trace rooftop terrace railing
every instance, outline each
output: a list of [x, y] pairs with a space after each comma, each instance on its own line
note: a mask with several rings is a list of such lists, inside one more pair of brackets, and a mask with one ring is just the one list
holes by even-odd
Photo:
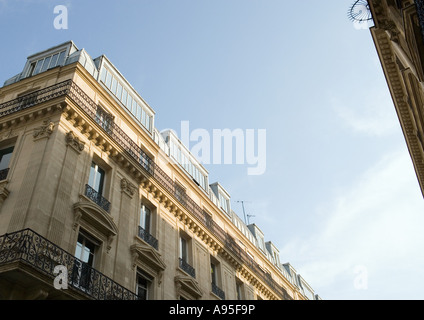
[[180, 186], [169, 177], [143, 150], [139, 145], [135, 142], [115, 123], [107, 123], [107, 130], [104, 129], [105, 125], [102, 119], [97, 116], [97, 104], [75, 83], [71, 80], [68, 80], [28, 94], [13, 100], [0, 104], [0, 117], [6, 115], [23, 110], [40, 103], [62, 96], [67, 96], [72, 100], [92, 119], [99, 124], [100, 128], [123, 148], [140, 166], [144, 172], [155, 180], [184, 207], [197, 220], [207, 229], [218, 238], [227, 250], [240, 259], [242, 263], [252, 270], [260, 279], [266, 283], [284, 300], [292, 300], [286, 290], [260, 268], [258, 264], [237, 244], [235, 240], [204, 212], [201, 207], [182, 190]]

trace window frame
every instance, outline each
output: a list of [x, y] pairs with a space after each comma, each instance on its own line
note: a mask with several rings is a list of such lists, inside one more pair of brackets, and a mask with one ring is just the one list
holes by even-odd
[[[152, 300], [151, 299], [153, 295], [153, 287], [154, 277], [153, 277], [145, 272], [139, 268], [137, 268], [136, 275], [136, 288], [135, 292], [139, 300], [148, 300]], [[145, 297], [144, 299], [140, 299], [140, 296], [139, 289], [141, 286], [145, 292]], [[145, 287], [142, 287], [139, 283], [139, 279], [143, 279], [146, 283]]]
[[[12, 159], [15, 147], [15, 145], [6, 145], [8, 146], [0, 147], [0, 171], [10, 168], [10, 164]], [[3, 162], [4, 156], [8, 156], [6, 155], [10, 155], [6, 161], [7, 161], [7, 165]], [[3, 165], [5, 165], [4, 169], [3, 166]], [[7, 151], [10, 150], [9, 152]]]
[[[104, 193], [106, 177], [106, 170], [93, 159], [91, 163], [88, 182], [88, 185], [96, 191], [99, 195], [100, 196], [104, 197]], [[99, 188], [101, 190], [96, 190], [97, 175], [100, 175]], [[93, 181], [91, 182], [90, 183], [91, 179], [93, 170], [95, 171], [94, 172]], [[93, 165], [95, 166], [94, 169], [93, 169]], [[101, 170], [102, 172], [99, 171]]]

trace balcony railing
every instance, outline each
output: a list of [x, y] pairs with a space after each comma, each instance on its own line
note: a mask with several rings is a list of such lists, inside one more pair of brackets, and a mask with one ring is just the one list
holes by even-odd
[[93, 189], [90, 185], [86, 184], [85, 194], [88, 198], [94, 202], [103, 209], [107, 212], [110, 212], [110, 202], [102, 196], [97, 191]]
[[9, 168], [5, 168], [7, 169], [0, 170], [0, 181], [3, 180], [5, 180], [7, 177], [9, 170]]
[[195, 269], [183, 259], [181, 258], [179, 258], [179, 267], [184, 271], [194, 278], [195, 278]]
[[158, 240], [154, 237], [148, 232], [143, 228], [140, 226], [139, 225], [138, 233], [139, 237], [149, 244], [151, 246], [157, 250], [158, 250]]
[[59, 265], [66, 267], [68, 274], [68, 288], [72, 288], [88, 296], [89, 298], [97, 300], [137, 300], [138, 298], [136, 294], [117, 283], [105, 275], [90, 266], [30, 229], [25, 229], [12, 233], [6, 234], [0, 237], [0, 265], [3, 265], [19, 261], [50, 277], [53, 285], [53, 281], [57, 273], [54, 272], [55, 267]]
[[220, 298], [220, 299], [225, 300], [225, 292], [214, 283], [213, 282], [211, 283], [212, 287], [212, 292]]
[[[265, 282], [279, 295], [284, 299], [291, 299], [286, 290], [274, 280], [269, 278], [256, 262], [252, 260], [242, 248], [235, 242], [233, 238], [222, 229], [215, 221], [211, 220], [198, 204], [185, 193], [182, 193], [178, 184], [174, 181], [152, 160], [147, 155], [115, 122], [108, 123], [108, 130], [104, 130], [103, 120], [96, 116], [97, 108], [97, 104], [78, 86], [71, 80], [65, 81], [24, 96], [19, 99], [15, 99], [0, 105], [0, 116], [9, 114], [19, 111], [60, 96], [66, 96], [72, 100], [94, 121], [99, 124], [100, 128], [127, 152], [140, 166], [144, 172], [155, 180], [177, 200], [180, 204], [186, 208], [188, 212], [216, 237], [223, 243], [225, 248], [234, 255], [240, 259], [242, 263], [254, 271], [255, 275]], [[29, 101], [27, 105], [22, 101]]]

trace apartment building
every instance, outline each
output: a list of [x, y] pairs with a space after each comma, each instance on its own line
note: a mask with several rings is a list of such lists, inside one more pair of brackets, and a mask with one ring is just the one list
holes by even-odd
[[424, 6], [423, 0], [369, 0], [367, 9], [370, 10], [374, 25], [370, 29], [394, 105], [414, 167], [422, 193], [424, 194], [424, 112]]
[[281, 263], [278, 249], [255, 224], [246, 224], [231, 207], [231, 194], [218, 182], [210, 183], [208, 171], [190, 152], [173, 132], [155, 128], [155, 112], [105, 55], [93, 59], [87, 52], [69, 41], [29, 56], [21, 72], [5, 81], [0, 93], [0, 299], [35, 299], [212, 300], [238, 299], [295, 300], [315, 300], [320, 298], [289, 263]]

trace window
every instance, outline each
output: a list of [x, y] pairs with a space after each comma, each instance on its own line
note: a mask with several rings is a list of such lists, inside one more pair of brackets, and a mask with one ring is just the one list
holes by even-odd
[[263, 251], [265, 251], [265, 247], [264, 238], [262, 236], [258, 235], [257, 237], [258, 243], [259, 248]]
[[141, 120], [142, 114], [142, 110], [141, 106], [137, 104], [137, 108], [133, 111], [135, 113], [136, 111], [136, 117], [140, 122]]
[[14, 150], [14, 146], [10, 146], [2, 149], [0, 149], [0, 172], [9, 168], [9, 163], [12, 156], [13, 150]]
[[94, 162], [93, 161], [91, 167], [90, 172], [88, 185], [91, 187], [101, 196], [103, 195], [104, 182], [105, 176], [105, 171], [101, 168]]
[[145, 126], [146, 122], [146, 113], [144, 109], [142, 109], [141, 116], [141, 121], [144, 126]]
[[59, 53], [58, 53], [54, 55], [53, 56], [51, 60], [50, 65], [52, 67], [53, 67], [57, 65], [58, 57], [59, 57]]
[[136, 101], [137, 100], [133, 99], [133, 103], [131, 108], [131, 112], [134, 113], [136, 109], [137, 111], [139, 107], [140, 109], [140, 107]]
[[140, 212], [139, 228], [138, 231], [138, 236], [146, 242], [151, 246], [157, 250], [158, 250], [158, 241], [152, 234], [153, 229], [154, 231], [154, 222], [155, 224], [153, 213], [151, 209], [144, 204], [142, 202]]
[[36, 62], [32, 62], [30, 65], [29, 71], [28, 72], [28, 76], [32, 76], [34, 72], [36, 64]]
[[182, 236], [180, 236], [180, 260], [181, 258], [184, 262], [188, 262], [188, 242], [186, 238]]
[[150, 122], [151, 124], [151, 117], [147, 115], [146, 118], [146, 123], [145, 127], [150, 131], [151, 131]]
[[35, 75], [41, 72], [43, 72], [49, 69], [63, 64], [65, 59], [65, 55], [66, 51], [62, 51], [62, 52], [54, 54], [38, 60], [36, 61], [31, 62], [28, 73], [28, 77], [29, 76]]
[[131, 95], [128, 95], [127, 103], [127, 107], [131, 112], [132, 106], [133, 99]]
[[228, 213], [228, 202], [226, 198], [221, 194], [219, 194], [220, 200], [220, 206], [224, 211]]
[[48, 68], [50, 63], [51, 57], [46, 57], [44, 60], [44, 61], [41, 71], [42, 72], [46, 71]]
[[141, 270], [137, 270], [137, 280], [136, 293], [138, 297], [139, 300], [147, 300], [151, 299], [151, 286], [153, 279], [153, 278], [142, 271]]
[[218, 285], [218, 279], [217, 268], [216, 264], [212, 262], [211, 265], [211, 276], [212, 284], [214, 285]]
[[107, 72], [105, 85], [106, 85], [109, 89], [112, 81], [112, 76], [110, 72]]
[[236, 278], [236, 290], [237, 300], [244, 300], [244, 293], [243, 282], [240, 280]]
[[78, 238], [75, 253], [75, 257], [79, 260], [75, 260], [72, 277], [72, 281], [74, 285], [79, 287], [85, 290], [89, 289], [92, 283], [91, 279], [92, 273], [92, 269], [94, 265], [96, 250], [97, 252], [98, 244], [93, 239], [84, 233], [80, 231]]
[[35, 75], [39, 73], [42, 67], [43, 63], [43, 59], [39, 60], [38, 60], [36, 64], [35, 69], [33, 73], [33, 75]]
[[126, 106], [127, 97], [128, 93], [126, 89], [124, 88], [123, 87], [122, 100], [121, 98], [122, 103]]
[[144, 168], [146, 171], [151, 172], [152, 172], [152, 160], [142, 151], [141, 150], [140, 157], [140, 163]]
[[115, 77], [113, 77], [112, 82], [111, 90], [114, 95], [116, 95], [117, 85], [117, 81]]
[[150, 233], [151, 223], [151, 210], [143, 204], [141, 205], [140, 216], [140, 227], [144, 229], [147, 233]]
[[104, 84], [106, 81], [106, 76], [108, 72], [106, 68], [102, 68], [100, 79]]
[[118, 82], [117, 86], [117, 90], [116, 95], [118, 99], [121, 99], [122, 91], [123, 88], [121, 84]]
[[102, 108], [103, 107], [97, 106], [96, 115], [96, 122], [104, 129], [108, 132], [110, 132], [113, 121], [113, 116]]
[[225, 292], [219, 287], [221, 287], [220, 280], [220, 266], [219, 262], [215, 258], [211, 256], [211, 282], [212, 292], [216, 295], [222, 299], [225, 299]]
[[60, 52], [58, 60], [56, 65], [62, 65], [64, 63], [65, 59], [65, 51], [61, 51], [63, 52]]
[[175, 197], [176, 197], [178, 201], [182, 202], [186, 201], [186, 190], [181, 184], [176, 181], [175, 184]]
[[274, 260], [274, 265], [275, 263], [278, 267], [280, 265], [279, 256], [276, 252], [273, 252]]
[[84, 233], [80, 233], [78, 236], [77, 244], [76, 248], [75, 255], [77, 258], [91, 267], [95, 266], [94, 265], [94, 258], [97, 245], [91, 240]]
[[191, 240], [189, 236], [182, 232], [180, 232], [179, 245], [179, 267], [188, 274], [194, 278], [195, 278], [195, 270], [190, 264], [191, 258], [192, 260], [191, 253]]

